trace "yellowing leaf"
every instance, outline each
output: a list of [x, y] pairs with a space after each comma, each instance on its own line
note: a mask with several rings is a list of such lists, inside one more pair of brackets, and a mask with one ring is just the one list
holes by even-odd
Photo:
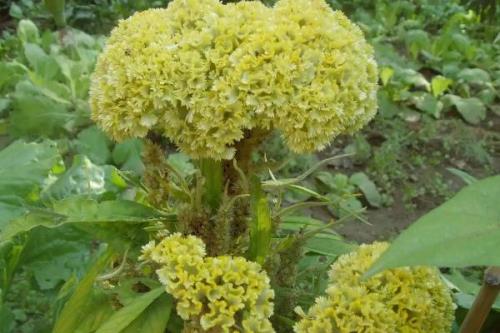
[[431, 82], [431, 88], [432, 92], [435, 97], [441, 96], [449, 87], [453, 82], [453, 80], [452, 80], [440, 75], [438, 75], [433, 78]]
[[382, 82], [383, 86], [386, 86], [389, 81], [394, 74], [394, 70], [390, 67], [383, 67], [380, 71], [380, 78]]

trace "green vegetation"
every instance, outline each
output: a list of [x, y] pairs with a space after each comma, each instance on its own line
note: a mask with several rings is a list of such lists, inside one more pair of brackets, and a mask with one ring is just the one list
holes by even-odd
[[[485, 1], [403, 0], [352, 1], [336, 0], [327, 1], [332, 8], [341, 10], [359, 26], [374, 49], [379, 72], [378, 113], [370, 123], [354, 135], [341, 134], [321, 152], [300, 155], [291, 151], [279, 133], [264, 133], [239, 150], [249, 155], [221, 163], [193, 159], [180, 151], [169, 139], [151, 132], [144, 138], [130, 138], [117, 143], [92, 121], [89, 100], [90, 78], [112, 28], [122, 19], [151, 7], [165, 7], [169, 1], [94, 0], [42, 1], [5, 1], [0, 6], [0, 333], [137, 332], [182, 332], [183, 323], [173, 298], [164, 292], [151, 263], [138, 261], [142, 246], [153, 239], [159, 242], [167, 230], [197, 235], [205, 242], [210, 258], [225, 254], [243, 256], [262, 265], [275, 292], [273, 324], [277, 332], [290, 332], [300, 316], [292, 311], [295, 305], [307, 311], [329, 284], [328, 271], [338, 257], [357, 248], [357, 242], [394, 241], [367, 274], [405, 265], [438, 265], [457, 305], [452, 332], [457, 331], [481, 286], [485, 266], [500, 266], [498, 209], [500, 162], [500, 43], [499, 3]], [[496, 300], [481, 332], [493, 332], [500, 324], [500, 300]], [[204, 222], [218, 221], [216, 230]], [[197, 147], [197, 154], [214, 153]], [[289, 137], [296, 133], [287, 127]], [[270, 6], [276, 1], [261, 1]]]

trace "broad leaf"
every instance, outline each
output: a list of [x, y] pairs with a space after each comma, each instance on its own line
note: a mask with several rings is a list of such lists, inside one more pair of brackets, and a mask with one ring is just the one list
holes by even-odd
[[173, 298], [164, 292], [160, 297], [155, 300], [144, 312], [122, 331], [122, 333], [134, 333], [138, 332], [159, 333], [164, 333], [167, 326], [169, 324], [171, 312], [173, 307]]
[[[0, 333], [9, 333], [13, 332], [15, 323], [15, 319], [14, 315], [10, 309], [4, 303], [0, 303]], [[0, 296], [2, 296], [1, 293], [1, 289], [0, 292]]]
[[500, 233], [500, 176], [495, 176], [476, 182], [460, 191], [455, 197], [422, 217], [397, 237], [391, 246], [372, 267], [367, 274], [372, 275], [385, 269], [394, 267], [418, 265], [430, 265], [452, 267], [461, 267], [477, 265], [494, 266], [500, 266], [500, 249], [499, 245]]
[[108, 251], [102, 255], [84, 277], [77, 286], [75, 291], [65, 305], [58, 317], [53, 330], [53, 333], [61, 333], [76, 332], [86, 314], [86, 310], [90, 310], [88, 305], [93, 303], [92, 294], [93, 286], [95, 279], [111, 258], [111, 252]]
[[466, 68], [462, 70], [457, 74], [457, 78], [461, 81], [469, 84], [484, 85], [490, 82], [491, 80], [490, 75], [485, 71], [481, 69], [477, 68]]
[[86, 265], [91, 256], [91, 249], [92, 241], [88, 235], [69, 226], [56, 229], [47, 229], [41, 228], [33, 230], [30, 234], [22, 252], [21, 262], [33, 275], [40, 289], [45, 290], [54, 288], [64, 281], [68, 279], [73, 275], [82, 276]]
[[453, 80], [452, 80], [440, 75], [434, 76], [431, 82], [431, 88], [432, 92], [435, 97], [438, 97], [444, 93], [453, 82]]
[[407, 31], [404, 37], [405, 42], [411, 53], [413, 58], [417, 58], [418, 54], [421, 50], [426, 49], [430, 43], [430, 40], [427, 32], [419, 29]]
[[43, 193], [43, 197], [54, 199], [62, 199], [66, 197], [77, 195], [86, 195], [98, 198], [109, 192], [118, 192], [124, 181], [118, 181], [115, 177], [120, 177], [115, 167], [107, 165], [101, 166], [92, 163], [86, 156], [80, 155], [75, 155], [71, 168], [52, 184]]
[[46, 54], [42, 48], [36, 44], [26, 43], [24, 46], [24, 53], [29, 63], [34, 69], [37, 74], [48, 80], [53, 79], [60, 73], [60, 69], [58, 64], [56, 60], [52, 57]]
[[321, 255], [326, 255], [332, 257], [336, 257], [342, 254], [352, 251], [355, 247], [355, 245], [346, 241], [339, 235], [329, 227], [324, 229], [325, 224], [323, 221], [305, 216], [283, 216], [280, 226], [283, 230], [294, 232], [298, 232], [300, 230], [305, 230], [305, 232], [312, 231], [319, 229], [323, 229], [320, 232], [316, 233], [308, 239], [304, 247], [307, 252], [313, 253]]
[[380, 71], [380, 78], [382, 82], [383, 86], [386, 86], [389, 81], [394, 74], [394, 70], [390, 67], [383, 67]]
[[62, 103], [64, 101], [49, 90], [42, 91], [31, 83], [27, 81], [21, 81], [16, 87], [12, 106], [13, 108], [10, 118], [10, 124], [9, 129], [14, 136], [18, 137], [22, 136], [33, 137], [37, 136], [48, 137], [58, 137], [71, 127], [71, 123], [77, 121], [77, 116], [73, 113], [69, 113], [68, 104]]
[[28, 19], [24, 19], [19, 21], [17, 28], [17, 35], [19, 39], [22, 43], [36, 43], [39, 41], [40, 37], [39, 31], [37, 27], [31, 20]]
[[484, 105], [480, 99], [474, 97], [470, 98], [462, 98], [458, 96], [454, 95], [446, 95], [446, 101], [456, 107], [458, 111], [466, 121], [472, 124], [477, 124], [486, 118], [486, 109]]
[[414, 96], [415, 104], [418, 109], [427, 113], [430, 115], [434, 116], [435, 118], [439, 118], [440, 114], [441, 111], [443, 107], [443, 103], [438, 100], [437, 98], [432, 95], [428, 93], [424, 93], [419, 95]]
[[74, 333], [94, 333], [115, 311], [112, 296], [100, 290], [92, 290], [90, 299], [89, 300], [83, 309], [80, 310], [83, 314], [77, 327]]
[[167, 160], [170, 166], [174, 168], [179, 174], [185, 178], [192, 175], [196, 173], [196, 169], [188, 156], [182, 153], [176, 153], [172, 154], [169, 154]]
[[112, 153], [112, 157], [115, 164], [119, 166], [123, 170], [132, 171], [138, 174], [142, 174], [144, 170], [144, 165], [141, 160], [142, 142], [138, 139], [128, 139], [123, 142], [116, 145]]
[[[115, 313], [98, 329], [96, 333], [119, 333], [124, 329], [143, 313], [150, 304], [163, 294], [165, 293], [164, 288], [160, 287], [135, 298], [133, 302], [122, 308]], [[143, 328], [139, 331], [145, 331]]]
[[48, 10], [52, 15], [54, 19], [54, 20], [59, 27], [63, 27], [65, 24], [65, 15], [64, 11], [65, 5], [65, 0], [44, 0], [43, 2], [46, 7]]
[[50, 228], [58, 227], [64, 224], [73, 223], [111, 223], [116, 222], [139, 223], [143, 223], [152, 221], [160, 217], [156, 210], [132, 201], [121, 200], [98, 202], [88, 198], [74, 197], [57, 202], [54, 206], [54, 211], [47, 211], [37, 210], [16, 219], [7, 225], [0, 235], [0, 243], [7, 241], [19, 233], [28, 231], [39, 226]]
[[26, 143], [22, 141], [17, 141], [0, 151], [0, 231], [12, 220], [28, 212], [28, 202], [36, 200], [45, 178], [47, 177], [51, 169], [60, 161], [60, 157], [54, 142], [32, 143]]
[[52, 167], [59, 161], [60, 157], [54, 143], [49, 141], [41, 143], [26, 143], [22, 141], [17, 141], [0, 151], [0, 196], [16, 196], [24, 198], [37, 187], [41, 186], [42, 182], [47, 176]]
[[355, 249], [355, 245], [347, 242], [339, 236], [325, 233], [321, 233], [312, 237], [306, 242], [305, 249], [308, 252], [334, 257], [350, 252]]
[[79, 153], [87, 156], [93, 163], [100, 164], [106, 164], [110, 160], [111, 156], [110, 145], [111, 147], [111, 142], [107, 136], [101, 130], [94, 126], [92, 126], [80, 132], [76, 141], [76, 147]]
[[350, 180], [351, 183], [356, 185], [362, 192], [369, 204], [374, 207], [380, 207], [382, 204], [382, 198], [374, 183], [370, 180], [366, 174], [361, 172], [351, 175]]
[[[456, 301], [459, 306], [467, 309], [471, 308], [472, 304], [480, 290], [482, 283], [481, 274], [474, 274], [476, 275], [469, 274], [468, 276], [464, 274], [458, 269], [452, 269], [443, 275], [447, 282], [451, 287], [454, 293], [454, 297]], [[492, 308], [497, 311], [500, 311], [500, 298], [498, 298], [494, 304]]]

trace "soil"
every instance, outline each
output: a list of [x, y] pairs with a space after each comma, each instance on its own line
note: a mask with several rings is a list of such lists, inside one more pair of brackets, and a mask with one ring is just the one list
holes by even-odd
[[10, 26], [12, 22], [12, 19], [9, 14], [8, 7], [2, 5], [1, 7], [0, 5], [0, 32], [5, 29], [6, 29], [6, 27]]
[[386, 240], [394, 238], [412, 223], [432, 209], [435, 206], [428, 204], [418, 207], [418, 209], [410, 210], [406, 208], [400, 196], [396, 195], [394, 204], [389, 207], [381, 209], [371, 209], [366, 212], [367, 219], [371, 225], [358, 221], [352, 221], [335, 228], [338, 233], [350, 240], [353, 240], [359, 243], [370, 243], [377, 240]]
[[[394, 238], [410, 225], [431, 210], [437, 207], [446, 201], [444, 198], [437, 198], [427, 195], [419, 197], [413, 209], [407, 209], [402, 193], [393, 193], [394, 202], [388, 207], [373, 209], [368, 208], [365, 215], [369, 224], [356, 220], [350, 221], [334, 228], [338, 233], [347, 239], [359, 243], [369, 243], [379, 240], [390, 240]], [[440, 172], [449, 185], [452, 193], [456, 193], [466, 185], [463, 181], [448, 171], [446, 167], [453, 167], [465, 170], [474, 177], [481, 179], [493, 175], [500, 174], [500, 146], [492, 154], [493, 159], [490, 168], [464, 160], [454, 161], [453, 165], [442, 165], [434, 169]], [[500, 116], [489, 113], [488, 117], [478, 129], [487, 131], [491, 133], [500, 133]], [[324, 221], [329, 221], [332, 217], [326, 208], [317, 208], [312, 211], [312, 216]], [[348, 165], [341, 162], [334, 169], [348, 174], [354, 172], [364, 170], [358, 166]], [[342, 149], [338, 149], [325, 153], [318, 153], [319, 160], [342, 153]], [[416, 183], [422, 182], [418, 174], [414, 177]]]
[[[375, 209], [369, 209], [364, 213], [369, 224], [356, 220], [345, 223], [334, 228], [334, 230], [347, 239], [360, 243], [369, 243], [379, 240], [390, 240], [394, 238], [410, 225], [431, 210], [444, 203], [445, 199], [437, 199], [431, 196], [426, 196], [420, 197], [414, 209], [408, 209], [405, 204], [400, 193], [394, 193], [394, 201], [392, 206]], [[493, 171], [487, 171], [483, 168], [478, 167], [470, 170], [470, 174], [480, 179], [496, 174], [500, 174], [500, 157], [496, 157], [493, 162]], [[441, 172], [450, 183], [450, 189], [455, 193], [467, 184], [450, 173], [443, 166]], [[313, 216], [324, 221], [331, 219], [331, 216], [326, 209], [318, 209], [313, 212]]]

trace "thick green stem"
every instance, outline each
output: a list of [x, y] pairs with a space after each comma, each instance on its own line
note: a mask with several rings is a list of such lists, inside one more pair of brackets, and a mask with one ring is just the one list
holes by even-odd
[[459, 333], [478, 333], [483, 325], [490, 311], [492, 306], [500, 292], [500, 267], [491, 267], [486, 270], [483, 285], [464, 321], [462, 325]]
[[[252, 154], [255, 149], [259, 147], [269, 134], [270, 130], [254, 129], [247, 132], [244, 138], [235, 144], [236, 153], [233, 161], [226, 161], [225, 166], [225, 181], [230, 184], [229, 189], [230, 194], [242, 194], [241, 189], [237, 184], [240, 178], [240, 172], [248, 176], [254, 172], [252, 162]], [[236, 165], [238, 169], [234, 167]]]
[[65, 1], [63, 0], [43, 0], [44, 4], [47, 9], [52, 15], [56, 23], [59, 28], [63, 27], [66, 25], [64, 9], [65, 9]]
[[269, 252], [271, 243], [272, 223], [270, 209], [267, 196], [262, 189], [260, 180], [257, 176], [253, 175], [251, 181], [251, 213], [252, 217], [251, 221], [250, 230], [249, 259], [257, 262], [263, 265]]
[[224, 190], [224, 182], [222, 162], [211, 159], [202, 159], [199, 164], [201, 172], [205, 180], [204, 187], [204, 200], [208, 205], [213, 213], [217, 211], [220, 205]]

